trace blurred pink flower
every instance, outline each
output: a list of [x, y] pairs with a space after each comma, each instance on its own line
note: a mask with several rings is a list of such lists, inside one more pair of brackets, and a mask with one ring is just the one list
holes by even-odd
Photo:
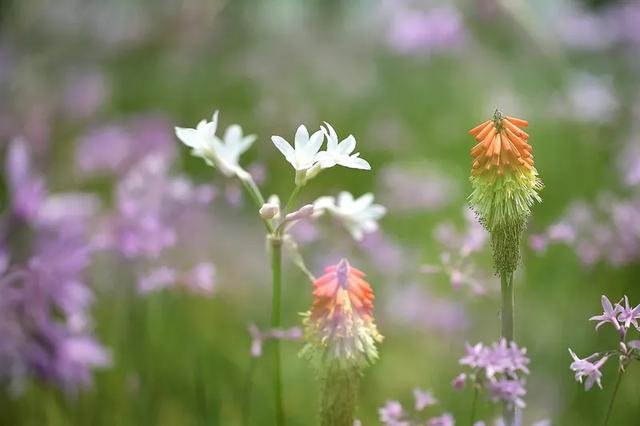
[[260, 331], [255, 324], [249, 324], [248, 327], [252, 339], [251, 350], [251, 356], [258, 359], [262, 354], [264, 342], [271, 339], [289, 340], [294, 341], [301, 340], [303, 336], [302, 328], [298, 327], [293, 327], [289, 329], [271, 329], [264, 331]]
[[172, 159], [175, 154], [175, 144], [170, 123], [165, 117], [154, 115], [132, 117], [124, 123], [110, 123], [92, 129], [79, 137], [75, 155], [76, 169], [84, 176], [108, 174], [124, 174], [133, 166], [145, 157], [151, 155], [160, 155]]

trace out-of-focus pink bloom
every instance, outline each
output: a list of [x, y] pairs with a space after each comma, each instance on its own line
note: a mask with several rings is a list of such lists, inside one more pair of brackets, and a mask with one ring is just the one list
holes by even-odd
[[253, 324], [249, 324], [248, 328], [252, 338], [251, 351], [251, 356], [257, 358], [262, 355], [263, 347], [264, 342], [270, 339], [275, 339], [295, 341], [301, 340], [303, 336], [303, 330], [299, 327], [293, 327], [289, 329], [270, 329], [265, 331], [261, 331]]
[[109, 91], [108, 85], [104, 74], [97, 69], [87, 68], [89, 69], [74, 70], [68, 75], [63, 88], [63, 107], [66, 114], [73, 118], [77, 118], [82, 119], [93, 116], [103, 105], [108, 95]]
[[424, 391], [418, 388], [414, 389], [415, 408], [417, 411], [421, 411], [425, 408], [436, 404], [437, 401], [430, 390]]
[[431, 418], [427, 423], [427, 426], [454, 426], [455, 422], [453, 417], [450, 413], [446, 413], [440, 416]]
[[461, 373], [453, 379], [451, 384], [454, 389], [456, 390], [460, 390], [464, 388], [466, 382], [467, 376], [465, 373]]
[[215, 268], [211, 263], [203, 262], [195, 266], [190, 270], [179, 272], [174, 268], [166, 266], [161, 266], [153, 269], [139, 279], [138, 284], [138, 290], [144, 294], [168, 288], [182, 288], [195, 294], [210, 295], [214, 290]]
[[391, 9], [386, 12], [390, 20], [387, 36], [387, 40], [392, 49], [400, 53], [409, 54], [430, 55], [447, 51], [461, 44], [464, 39], [465, 31], [462, 17], [456, 8], [451, 5], [436, 7], [429, 10], [420, 10], [416, 8], [411, 8], [401, 2], [388, 3]]
[[171, 159], [175, 154], [175, 144], [170, 123], [167, 119], [161, 116], [148, 115], [131, 118], [126, 123], [111, 123], [90, 130], [79, 138], [76, 154], [76, 168], [84, 175], [108, 174], [112, 173], [123, 174], [145, 157], [151, 155], [161, 155]]
[[386, 298], [385, 312], [389, 318], [404, 325], [414, 327], [421, 330], [430, 330], [434, 332], [449, 333], [463, 331], [468, 325], [468, 319], [463, 306], [459, 303], [450, 301], [430, 294], [427, 290], [415, 285], [395, 288], [391, 295]]
[[102, 231], [97, 238], [96, 244], [102, 248], [110, 248], [118, 250], [127, 258], [139, 257], [156, 258], [166, 249], [175, 245], [178, 239], [176, 224], [180, 217], [197, 207], [201, 208], [210, 202], [214, 191], [207, 186], [196, 186], [184, 176], [172, 176], [168, 174], [170, 163], [166, 157], [157, 154], [147, 156], [128, 172], [117, 185], [116, 194], [117, 211], [106, 219]]
[[415, 167], [389, 166], [383, 169], [379, 177], [381, 189], [380, 199], [395, 212], [415, 212], [436, 210], [447, 206], [458, 193], [458, 188], [449, 177], [432, 169], [427, 165], [422, 165], [419, 169]]
[[379, 230], [365, 235], [361, 242], [361, 246], [370, 256], [373, 264], [381, 271], [388, 275], [400, 274], [405, 268], [407, 261], [407, 254], [400, 245], [391, 240], [392, 239]]
[[378, 410], [379, 416], [379, 420], [384, 423], [388, 426], [394, 426], [409, 425], [409, 423], [400, 421], [405, 414], [401, 404], [397, 401], [387, 401], [384, 407], [383, 407]]
[[584, 72], [575, 72], [569, 76], [568, 86], [565, 93], [558, 96], [552, 102], [552, 106], [550, 110], [555, 116], [563, 116], [569, 119], [573, 120], [586, 122], [592, 124], [603, 124], [611, 121], [620, 107], [619, 102], [612, 80], [608, 77], [598, 76]]
[[29, 151], [25, 141], [20, 139], [16, 139], [9, 145], [6, 162], [6, 168], [7, 178], [11, 200], [11, 206], [13, 214], [22, 219], [28, 221], [33, 221], [40, 210], [41, 205], [44, 200], [46, 191], [43, 179], [33, 173]]

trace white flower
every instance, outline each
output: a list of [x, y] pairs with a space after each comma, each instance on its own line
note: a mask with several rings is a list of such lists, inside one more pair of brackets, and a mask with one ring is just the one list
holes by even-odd
[[351, 193], [345, 191], [340, 193], [336, 200], [334, 197], [320, 197], [314, 203], [314, 207], [317, 212], [327, 211], [342, 222], [354, 239], [361, 240], [365, 233], [369, 233], [378, 229], [378, 225], [377, 221], [386, 213], [386, 208], [378, 204], [373, 204], [374, 196], [370, 193], [365, 194], [355, 200]]
[[243, 136], [242, 128], [236, 124], [229, 126], [226, 130], [222, 140], [215, 135], [217, 129], [218, 119], [218, 110], [213, 114], [211, 123], [204, 120], [200, 121], [195, 129], [175, 127], [176, 136], [186, 145], [192, 148], [192, 155], [203, 158], [210, 166], [218, 167], [222, 173], [229, 177], [246, 173], [239, 165], [239, 159], [241, 154], [247, 151], [256, 139], [256, 135], [249, 135]]
[[359, 157], [360, 153], [352, 154], [356, 146], [356, 141], [353, 135], [350, 135], [339, 143], [337, 134], [333, 128], [329, 123], [325, 122], [326, 127], [320, 127], [327, 138], [327, 150], [318, 153], [317, 157], [323, 169], [339, 165], [350, 168], [366, 170], [371, 170], [370, 164], [365, 160]]
[[308, 171], [318, 163], [318, 152], [323, 142], [324, 138], [322, 131], [318, 130], [310, 136], [307, 129], [304, 125], [300, 125], [295, 133], [294, 148], [286, 140], [279, 136], [275, 135], [271, 138], [274, 144], [296, 171], [296, 184], [303, 184], [306, 180]]

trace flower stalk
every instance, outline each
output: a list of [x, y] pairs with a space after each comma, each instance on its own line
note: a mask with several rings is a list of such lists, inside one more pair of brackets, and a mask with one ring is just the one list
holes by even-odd
[[624, 369], [619, 368], [617, 378], [614, 387], [610, 402], [609, 403], [606, 415], [604, 421], [603, 426], [607, 426], [609, 422], [613, 409], [614, 404], [621, 382], [624, 373]]
[[[490, 234], [495, 269], [501, 280], [501, 336], [509, 342], [514, 341], [514, 320], [515, 316], [513, 274], [520, 260], [520, 239], [533, 204], [542, 201], [538, 193], [542, 188], [542, 183], [534, 166], [531, 146], [528, 142], [529, 135], [520, 129], [528, 126], [528, 121], [507, 116], [496, 110], [492, 119], [488, 120], [468, 131], [478, 142], [471, 150], [472, 166], [470, 179], [473, 189], [469, 199], [471, 206], [476, 212], [482, 224]], [[504, 403], [503, 408], [503, 417], [507, 426], [514, 426], [516, 409], [514, 404]]]
[[358, 385], [364, 368], [374, 362], [378, 356], [376, 345], [383, 337], [378, 333], [373, 316], [373, 304], [374, 294], [369, 284], [365, 281], [363, 272], [351, 266], [345, 258], [336, 265], [326, 268], [325, 273], [314, 282], [313, 301], [311, 309], [304, 315], [305, 336], [306, 344], [299, 355], [308, 360], [315, 369], [321, 384], [320, 408], [319, 413], [321, 426], [352, 426], [357, 402]]
[[[271, 325], [272, 329], [279, 329], [281, 326], [281, 299], [282, 277], [282, 240], [276, 236], [270, 236], [272, 280], [272, 302]], [[276, 425], [280, 426], [284, 425], [284, 410], [282, 392], [281, 361], [280, 344], [280, 339], [273, 339], [272, 343], [273, 351], [273, 389], [276, 414]]]

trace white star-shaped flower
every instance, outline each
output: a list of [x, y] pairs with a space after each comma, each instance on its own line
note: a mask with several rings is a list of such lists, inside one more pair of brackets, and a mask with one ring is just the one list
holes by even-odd
[[355, 136], [351, 135], [339, 142], [337, 134], [334, 129], [329, 123], [325, 122], [326, 127], [320, 127], [327, 138], [327, 150], [320, 152], [317, 156], [322, 168], [328, 168], [337, 165], [350, 168], [365, 170], [371, 170], [370, 164], [365, 160], [359, 157], [360, 153], [352, 154], [356, 146]]
[[247, 151], [256, 139], [255, 135], [244, 135], [241, 127], [236, 124], [229, 126], [224, 133], [222, 140], [215, 135], [217, 129], [218, 119], [218, 110], [213, 114], [211, 123], [204, 120], [200, 121], [195, 128], [185, 128], [175, 127], [176, 136], [186, 145], [192, 149], [192, 155], [203, 158], [209, 166], [218, 167], [222, 173], [229, 177], [245, 173], [239, 164], [240, 155]]
[[343, 191], [338, 195], [337, 200], [333, 197], [326, 196], [318, 198], [314, 203], [315, 210], [319, 213], [326, 211], [342, 222], [345, 227], [350, 233], [355, 240], [361, 240], [365, 233], [369, 233], [377, 230], [379, 226], [377, 221], [386, 214], [386, 208], [381, 205], [373, 203], [374, 197], [372, 193], [367, 193], [356, 199], [349, 192]]
[[304, 125], [300, 125], [295, 133], [294, 148], [282, 137], [275, 135], [271, 138], [274, 144], [285, 157], [288, 162], [292, 165], [297, 172], [307, 171], [313, 167], [318, 161], [317, 156], [324, 139], [322, 131], [318, 130], [310, 136], [308, 130]]

